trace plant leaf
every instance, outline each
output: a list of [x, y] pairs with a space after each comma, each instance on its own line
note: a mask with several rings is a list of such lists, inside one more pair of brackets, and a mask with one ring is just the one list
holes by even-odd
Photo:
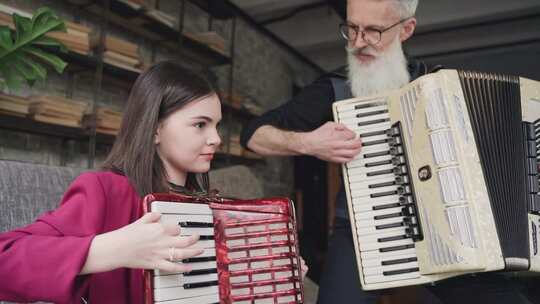
[[67, 53], [68, 51], [67, 47], [59, 41], [57, 39], [45, 36], [41, 36], [32, 43], [35, 45], [47, 47], [51, 47], [57, 49], [62, 52]]
[[25, 46], [22, 50], [26, 53], [30, 54], [51, 65], [58, 73], [62, 73], [63, 71], [67, 65], [67, 63], [65, 62], [57, 56], [52, 54], [47, 53], [37, 48], [29, 46]]
[[8, 26], [0, 26], [0, 48], [3, 49], [8, 49], [12, 47], [13, 46], [13, 42], [12, 38], [11, 31]]

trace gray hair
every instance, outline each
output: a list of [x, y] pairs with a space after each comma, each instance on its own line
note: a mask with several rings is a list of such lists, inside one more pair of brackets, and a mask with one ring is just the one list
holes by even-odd
[[418, 5], [418, 0], [393, 0], [396, 4], [401, 18], [406, 18], [414, 16]]

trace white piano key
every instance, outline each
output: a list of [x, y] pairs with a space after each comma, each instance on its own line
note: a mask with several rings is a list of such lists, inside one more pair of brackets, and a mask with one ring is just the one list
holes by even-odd
[[212, 213], [211, 209], [210, 209], [209, 205], [205, 204], [185, 203], [175, 203], [160, 201], [155, 201], [151, 203], [151, 210], [157, 212], [164, 214], [170, 213], [173, 214], [182, 214], [195, 215], [199, 214], [204, 215], [211, 215]]
[[153, 302], [156, 304], [162, 303], [165, 304], [212, 304], [219, 303], [220, 299], [219, 297], [219, 293], [214, 293], [216, 294], [211, 294], [207, 295], [194, 297], [179, 299], [170, 300], [165, 302], [157, 301]]
[[194, 288], [190, 289], [186, 289], [182, 287], [162, 288], [154, 289], [154, 301], [165, 301], [172, 300], [180, 298], [187, 298], [215, 294], [220, 292], [218, 286], [210, 286], [208, 287]]
[[358, 238], [359, 239], [361, 243], [380, 243], [382, 247], [386, 245], [383, 244], [388, 242], [379, 242], [379, 239], [393, 237], [401, 236], [405, 235], [405, 234], [404, 230], [383, 230], [376, 234], [367, 235], [363, 235]]
[[[192, 270], [214, 269], [216, 269], [217, 268], [216, 261], [209, 261], [207, 262], [186, 263], [177, 262], [181, 264], [189, 265], [190, 266]], [[164, 275], [177, 274], [179, 273], [173, 272], [164, 271], [157, 269], [154, 270], [154, 275]]]
[[344, 112], [339, 113], [339, 119], [345, 119], [355, 117], [359, 114], [372, 113], [370, 112], [381, 111], [388, 111], [388, 106], [384, 105], [378, 105], [380, 106], [375, 106], [367, 108], [352, 110]]
[[379, 275], [383, 275], [383, 272], [414, 268], [418, 268], [418, 262], [416, 261], [414, 262], [405, 263], [392, 265], [379, 266], [369, 267], [365, 267], [363, 270], [363, 274], [366, 276]]
[[388, 121], [385, 122], [377, 123], [369, 125], [359, 126], [356, 124], [352, 124], [346, 125], [348, 128], [358, 134], [361, 134], [367, 132], [382, 130], [386, 130], [391, 128], [392, 123]]
[[355, 213], [355, 218], [359, 220], [368, 219], [374, 219], [374, 217], [378, 216], [382, 216], [386, 215], [393, 214], [401, 213], [404, 207], [401, 206], [399, 207], [370, 211]]
[[352, 204], [356, 209], [357, 205], [359, 207], [364, 206], [369, 208], [371, 211], [373, 207], [378, 206], [386, 205], [390, 204], [397, 203], [400, 201], [400, 196], [396, 194], [397, 195], [388, 196], [373, 198], [352, 198]]
[[192, 228], [182, 227], [180, 230], [180, 235], [183, 236], [190, 236], [196, 234], [200, 235], [201, 236], [213, 236], [214, 234], [214, 228]]
[[354, 187], [355, 190], [359, 190], [363, 189], [370, 190], [370, 189], [376, 191], [379, 187], [381, 184], [394, 183], [396, 183], [396, 176], [392, 175], [384, 175], [380, 176], [378, 175], [373, 178], [369, 177], [365, 181], [361, 179], [357, 179], [353, 177], [349, 178], [349, 184]]
[[177, 224], [180, 222], [188, 222], [209, 223], [213, 223], [213, 217], [210, 213], [210, 215], [186, 214], [162, 214], [160, 220], [162, 223], [166, 223]]
[[417, 271], [413, 272], [410, 272], [402, 274], [392, 275], [387, 276], [381, 275], [364, 276], [364, 280], [367, 284], [371, 284], [387, 282], [398, 281], [410, 279], [415, 279], [420, 277], [420, 273]]
[[206, 274], [190, 276], [185, 276], [182, 274], [172, 275], [158, 276], [154, 276], [154, 288], [182, 287], [185, 284], [206, 282], [217, 281], [218, 279], [217, 273], [212, 273], [210, 274]]
[[365, 243], [359, 242], [360, 251], [365, 251], [374, 250], [386, 247], [402, 246], [414, 243], [414, 241], [410, 238], [405, 238], [407, 239], [402, 239], [394, 241], [383, 242], [375, 243]]
[[374, 189], [358, 189], [360, 190], [354, 189], [351, 185], [351, 196], [356, 198], [357, 197], [365, 197], [372, 198], [371, 195], [380, 195], [385, 194], [385, 196], [388, 195], [395, 195], [398, 193], [389, 194], [387, 193], [396, 192], [400, 186], [396, 185], [392, 185], [394, 186], [381, 187]]
[[[389, 140], [390, 138], [388, 135], [384, 134], [380, 135], [378, 135], [365, 137], [361, 138], [363, 144], [368, 144], [371, 142], [383, 140]], [[367, 133], [369, 132], [364, 132]]]
[[368, 235], [380, 233], [382, 231], [386, 230], [390, 230], [394, 231], [401, 230], [405, 233], [406, 226], [399, 226], [381, 229], [377, 229], [375, 225], [371, 226], [367, 226], [359, 227], [357, 224], [356, 227], [357, 235]]
[[365, 174], [360, 174], [349, 176], [348, 177], [348, 181], [351, 186], [355, 186], [356, 189], [360, 188], [365, 185], [367, 186], [371, 184], [381, 183], [378, 181], [381, 180], [396, 180], [397, 176], [392, 171], [391, 173], [381, 174], [376, 175], [368, 176]]
[[373, 235], [377, 235], [378, 234], [382, 231], [390, 231], [402, 233], [404, 234], [405, 232], [406, 227], [404, 226], [400, 226], [398, 227], [383, 229], [377, 229], [374, 227], [363, 227], [360, 229], [356, 228], [356, 233], [359, 239], [360, 239], [365, 236]]
[[405, 217], [404, 216], [396, 217], [385, 219], [378, 220], [370, 219], [357, 219], [356, 217], [359, 215], [355, 214], [355, 219], [357, 227], [359, 228], [364, 227], [368, 227], [382, 225], [386, 225], [396, 223], [401, 223], [403, 222]]
[[380, 252], [379, 250], [367, 251], [361, 252], [360, 258], [361, 256], [362, 266], [364, 263], [368, 263], [372, 264], [372, 261], [379, 262], [398, 259], [406, 257], [417, 257], [416, 248], [406, 248], [408, 249], [390, 251], [384, 252]]
[[389, 165], [384, 165], [372, 167], [359, 167], [355, 168], [348, 173], [348, 177], [366, 175], [367, 173], [378, 172], [383, 170], [387, 170], [394, 169], [395, 166], [392, 164], [387, 164]]
[[371, 108], [379, 106], [388, 106], [388, 103], [386, 98], [377, 98], [379, 99], [366, 100], [368, 101], [354, 102], [341, 104], [335, 109], [337, 110], [339, 114], [344, 113], [351, 111], [356, 111], [367, 108]]
[[382, 113], [384, 114], [380, 114], [362, 117], [357, 117], [341, 119], [340, 118], [340, 122], [346, 125], [356, 125], [364, 123], [367, 123], [383, 119], [389, 119], [390, 117], [389, 113]]

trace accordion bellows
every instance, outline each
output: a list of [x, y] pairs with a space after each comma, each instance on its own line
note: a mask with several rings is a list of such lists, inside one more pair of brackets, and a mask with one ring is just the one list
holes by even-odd
[[192, 303], [202, 304], [207, 303], [303, 303], [303, 291], [300, 260], [293, 203], [289, 199], [279, 198], [248, 200], [235, 200], [216, 197], [194, 197], [172, 194], [152, 194], [145, 197], [143, 207], [145, 212], [158, 212], [162, 214], [161, 222], [181, 225], [181, 236], [197, 233], [201, 236], [197, 246], [204, 248], [204, 252], [199, 256], [177, 262], [188, 263], [192, 268], [192, 272], [183, 274], [162, 272], [158, 270], [146, 271], [145, 303], [183, 304]]

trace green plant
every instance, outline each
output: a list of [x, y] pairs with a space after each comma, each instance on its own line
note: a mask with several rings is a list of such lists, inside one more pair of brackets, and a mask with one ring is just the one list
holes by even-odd
[[62, 73], [68, 64], [57, 56], [45, 51], [51, 48], [57, 49], [63, 52], [67, 52], [67, 48], [57, 40], [53, 38], [45, 36], [48, 32], [55, 31], [66, 31], [66, 27], [64, 23], [51, 9], [45, 7], [37, 10], [31, 18], [24, 17], [17, 14], [13, 14], [14, 31], [7, 26], [0, 26], [0, 76], [4, 79], [0, 79], [0, 90], [6, 86], [11, 90], [15, 90], [19, 89], [22, 83], [26, 81], [29, 85], [33, 85], [37, 81], [45, 80], [47, 75], [47, 70], [45, 66], [51, 66], [57, 73]]

